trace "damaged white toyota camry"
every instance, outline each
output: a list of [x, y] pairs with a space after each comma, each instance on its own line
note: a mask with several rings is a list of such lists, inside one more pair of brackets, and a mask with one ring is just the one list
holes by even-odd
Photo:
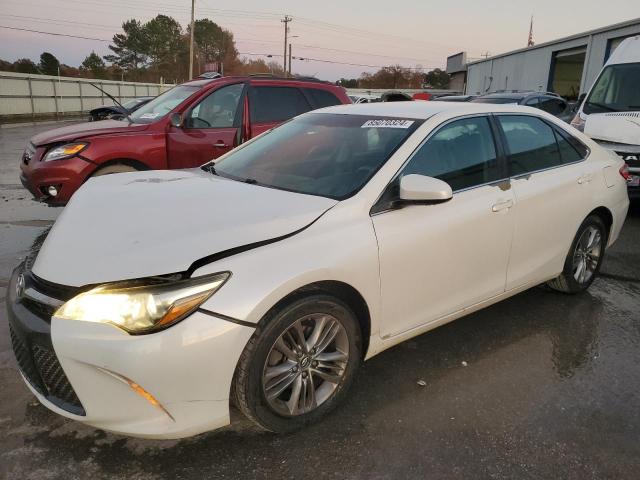
[[333, 107], [301, 116], [245, 144], [213, 163], [196, 170], [125, 173], [92, 179], [76, 193], [43, 242], [13, 273], [7, 302], [13, 347], [24, 381], [43, 405], [65, 416], [99, 428], [135, 436], [169, 438], [189, 436], [228, 424], [231, 403], [264, 429], [279, 432], [293, 431], [322, 417], [343, 399], [361, 362], [402, 341], [541, 283], [570, 294], [585, 290], [597, 275], [606, 250], [618, 237], [628, 206], [624, 163], [575, 130], [544, 112], [526, 107], [435, 102], [402, 102]]

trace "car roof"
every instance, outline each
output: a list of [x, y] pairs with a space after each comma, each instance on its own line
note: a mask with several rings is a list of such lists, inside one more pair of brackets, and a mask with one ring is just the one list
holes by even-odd
[[242, 81], [250, 81], [253, 83], [258, 82], [289, 83], [291, 84], [302, 83], [312, 88], [315, 86], [322, 86], [319, 88], [324, 88], [328, 87], [333, 88], [341, 88], [329, 82], [309, 77], [280, 77], [267, 74], [257, 74], [253, 75], [231, 76], [220, 77], [212, 79], [194, 79], [183, 83], [182, 85], [199, 86], [228, 83]]
[[463, 102], [440, 102], [436, 100], [429, 101], [383, 102], [330, 106], [310, 113], [360, 115], [403, 118], [426, 119], [440, 113], [472, 114], [477, 113], [504, 113], [508, 112], [521, 113], [533, 113], [540, 114], [541, 110], [515, 105], [486, 104]]
[[508, 93], [492, 93], [483, 95], [476, 98], [493, 98], [518, 99], [522, 99], [527, 96], [537, 94], [537, 92], [520, 92]]

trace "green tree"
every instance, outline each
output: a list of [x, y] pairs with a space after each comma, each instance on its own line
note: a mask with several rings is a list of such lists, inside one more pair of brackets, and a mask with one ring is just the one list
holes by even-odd
[[58, 59], [52, 54], [48, 52], [43, 52], [40, 57], [40, 62], [38, 67], [40, 72], [45, 75], [58, 75], [60, 63]]
[[448, 88], [449, 84], [450, 76], [442, 69], [437, 68], [432, 70], [424, 75], [424, 79], [425, 87], [429, 87], [437, 89], [444, 89]]
[[358, 79], [352, 78], [354, 79], [350, 79], [342, 78], [335, 83], [345, 88], [357, 88], [358, 86]]
[[113, 38], [113, 44], [109, 45], [109, 49], [114, 53], [104, 56], [104, 59], [125, 72], [132, 73], [135, 78], [137, 78], [137, 71], [146, 64], [147, 60], [148, 43], [143, 26], [139, 21], [132, 19], [122, 23], [123, 33], [114, 35]]
[[174, 73], [176, 64], [179, 62], [184, 43], [180, 24], [174, 18], [164, 15], [158, 15], [143, 26], [144, 33], [146, 44], [146, 48], [145, 52], [148, 56], [151, 64], [155, 69], [161, 72]]
[[23, 59], [19, 59], [13, 63], [13, 67], [14, 71], [21, 73], [35, 74], [40, 73], [37, 66], [32, 60], [25, 58], [21, 58]]
[[[218, 25], [209, 19], [201, 19], [194, 22], [194, 40], [197, 46], [201, 62], [207, 63], [216, 62], [223, 63], [228, 71], [231, 67], [231, 64], [236, 62], [238, 53], [235, 44], [232, 33]], [[190, 33], [190, 27], [187, 32]]]
[[102, 58], [93, 51], [84, 59], [79, 69], [85, 74], [89, 74], [93, 78], [99, 78], [103, 79], [106, 78], [106, 66]]

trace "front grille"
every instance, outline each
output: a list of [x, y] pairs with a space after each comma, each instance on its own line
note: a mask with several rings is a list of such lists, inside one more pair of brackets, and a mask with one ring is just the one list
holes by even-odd
[[52, 317], [55, 312], [55, 308], [51, 306], [44, 303], [39, 302], [29, 298], [25, 297], [21, 299], [21, 304], [28, 310], [32, 313], [48, 323], [50, 323]]
[[29, 143], [24, 151], [22, 160], [25, 165], [28, 165], [29, 163], [33, 158], [35, 154], [35, 146], [31, 143]]
[[14, 331], [10, 325], [10, 333], [12, 345], [16, 359], [22, 373], [29, 383], [41, 394], [58, 407], [77, 415], [85, 415], [84, 409], [55, 354], [53, 350], [36, 343], [31, 343], [31, 349]]
[[82, 406], [76, 394], [66, 376], [54, 352], [35, 343], [33, 346], [33, 356], [37, 368], [50, 396], [54, 397], [65, 403], [82, 410]]
[[10, 325], [10, 334], [12, 346], [18, 364], [21, 371], [27, 380], [37, 391], [43, 395], [46, 395], [44, 386], [41, 382], [34, 365], [30, 354], [28, 348], [23, 341], [19, 338]]
[[49, 233], [51, 227], [47, 228], [38, 235], [30, 247], [29, 252], [25, 260], [25, 265], [24, 269], [27, 271], [31, 271], [35, 262], [37, 256], [45, 240]]

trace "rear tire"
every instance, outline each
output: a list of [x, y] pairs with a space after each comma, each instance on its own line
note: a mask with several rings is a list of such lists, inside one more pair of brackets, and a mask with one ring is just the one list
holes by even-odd
[[599, 272], [604, 257], [608, 236], [607, 228], [603, 220], [598, 215], [589, 215], [581, 225], [573, 241], [565, 262], [563, 272], [556, 278], [546, 283], [550, 288], [564, 293], [573, 294], [586, 290], [594, 280]]
[[280, 433], [295, 431], [319, 420], [340, 403], [347, 393], [362, 358], [362, 342], [359, 324], [352, 310], [342, 301], [328, 295], [316, 294], [294, 300], [270, 312], [260, 323], [241, 356], [234, 377], [232, 396], [236, 405], [247, 417], [265, 430]]

